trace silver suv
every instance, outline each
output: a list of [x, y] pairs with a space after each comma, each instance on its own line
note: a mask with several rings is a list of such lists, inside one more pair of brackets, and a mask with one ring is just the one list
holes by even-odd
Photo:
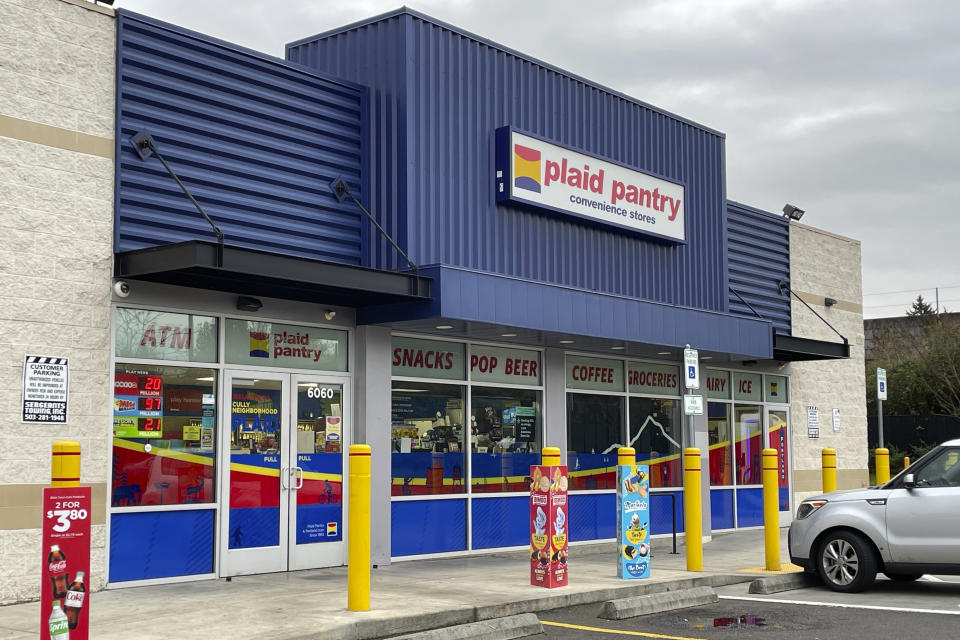
[[882, 486], [850, 491], [839, 491], [804, 500], [798, 508], [796, 519], [791, 523], [788, 539], [791, 561], [811, 573], [817, 573], [829, 588], [843, 592], [859, 592], [872, 584], [878, 571], [895, 581], [913, 581], [925, 574], [960, 574], [960, 439], [944, 442]]

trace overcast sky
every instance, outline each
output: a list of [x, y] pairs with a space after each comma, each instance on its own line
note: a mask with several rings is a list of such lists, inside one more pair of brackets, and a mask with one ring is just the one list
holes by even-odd
[[[960, 312], [960, 217], [952, 208], [960, 196], [960, 3], [950, 0], [848, 1], [792, 0], [532, 1], [516, 0], [409, 0], [407, 6], [725, 133], [728, 198], [776, 213], [788, 202], [806, 210], [805, 223], [862, 241], [865, 317], [901, 315], [920, 292], [931, 301], [938, 286], [942, 306]], [[117, 0], [116, 5], [281, 57], [285, 43], [400, 7], [400, 1], [253, 0]]]

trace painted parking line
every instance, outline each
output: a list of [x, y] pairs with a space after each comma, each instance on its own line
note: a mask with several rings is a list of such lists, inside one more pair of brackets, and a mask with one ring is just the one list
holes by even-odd
[[579, 625], [541, 620], [541, 624], [549, 626], [559, 627], [592, 632], [633, 636], [670, 640], [706, 640], [701, 638], [684, 637], [645, 632], [632, 631], [611, 629]]
[[732, 596], [720, 595], [718, 599], [725, 600], [735, 600], [784, 604], [797, 605], [811, 605], [823, 607], [829, 607], [887, 611], [910, 613], [922, 613], [952, 615], [960, 615], [960, 611], [949, 611], [930, 609], [897, 607], [866, 605], [861, 605], [827, 602], [795, 600], [787, 599], [765, 598], [741, 596]]

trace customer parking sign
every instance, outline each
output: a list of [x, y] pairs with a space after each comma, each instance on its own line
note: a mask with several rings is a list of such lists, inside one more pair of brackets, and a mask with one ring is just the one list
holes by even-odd
[[68, 376], [68, 359], [58, 357], [26, 355], [24, 363], [21, 423], [67, 423]]

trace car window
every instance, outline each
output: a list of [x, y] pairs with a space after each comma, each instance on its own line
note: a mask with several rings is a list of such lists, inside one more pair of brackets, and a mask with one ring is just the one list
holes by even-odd
[[917, 487], [960, 487], [960, 448], [945, 448], [920, 470], [915, 475], [915, 482]]

